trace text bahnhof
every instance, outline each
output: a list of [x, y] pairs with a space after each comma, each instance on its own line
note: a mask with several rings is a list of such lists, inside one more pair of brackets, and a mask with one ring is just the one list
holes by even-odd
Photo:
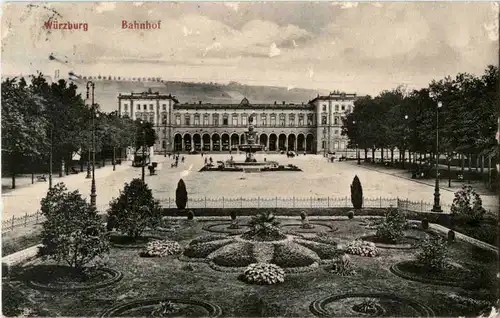
[[[56, 20], [51, 20], [44, 23], [44, 28], [48, 30], [77, 30], [88, 31], [89, 27], [88, 23], [74, 22], [60, 22]], [[161, 20], [153, 21], [135, 21], [121, 20], [121, 29], [138, 30], [150, 30], [161, 29]]]

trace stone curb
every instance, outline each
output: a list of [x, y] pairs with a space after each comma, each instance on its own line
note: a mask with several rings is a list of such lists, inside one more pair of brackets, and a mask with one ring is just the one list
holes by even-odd
[[12, 267], [35, 259], [38, 257], [38, 251], [42, 244], [39, 244], [25, 249], [6, 256], [2, 258], [2, 276], [8, 276], [10, 273]]
[[[455, 233], [455, 237], [458, 239], [479, 247], [488, 250], [492, 251], [498, 254], [498, 248], [494, 246], [468, 236], [454, 230], [453, 230]], [[450, 230], [450, 229], [440, 225], [439, 224], [429, 223], [429, 227], [445, 235], [447, 235]]]

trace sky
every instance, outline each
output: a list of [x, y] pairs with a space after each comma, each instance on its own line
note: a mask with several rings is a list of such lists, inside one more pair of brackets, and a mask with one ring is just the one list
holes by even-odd
[[[2, 54], [2, 75], [34, 74], [37, 70], [52, 76], [57, 68], [64, 75], [70, 71], [83, 75], [108, 75], [126, 77], [161, 77], [166, 80], [227, 83], [233, 81], [245, 84], [335, 90], [371, 94], [402, 85], [412, 88], [426, 87], [431, 80], [463, 72], [481, 74], [488, 64], [498, 65], [498, 4], [489, 2], [473, 3], [430, 2], [424, 3], [378, 2], [366, 3], [344, 2], [229, 2], [221, 3], [199, 2], [184, 3], [128, 2], [50, 3], [6, 3], [2, 7]], [[43, 23], [55, 20], [59, 22], [88, 23], [88, 30], [46, 30]], [[160, 30], [138, 30], [122, 29], [122, 20], [161, 22]], [[48, 59], [51, 53], [59, 60]]]

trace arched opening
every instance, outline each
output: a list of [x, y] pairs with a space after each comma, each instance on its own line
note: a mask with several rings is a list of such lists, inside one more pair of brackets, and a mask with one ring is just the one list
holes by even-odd
[[220, 136], [218, 134], [214, 134], [213, 136], [212, 134], [213, 151], [220, 151], [221, 149], [220, 140]]
[[189, 134], [185, 134], [183, 138], [184, 140], [184, 150], [186, 151], [190, 151], [192, 149], [191, 140], [191, 135]]
[[182, 136], [180, 134], [176, 134], [174, 137], [174, 151], [182, 151]]
[[281, 151], [285, 151], [286, 149], [286, 135], [284, 134], [280, 134], [278, 138], [278, 150]]
[[312, 134], [308, 134], [306, 138], [306, 152], [310, 153], [314, 152], [314, 136]]
[[210, 148], [210, 135], [208, 134], [203, 134], [202, 138], [203, 142], [203, 151], [208, 151], [212, 150]]
[[276, 151], [277, 149], [277, 138], [276, 134], [271, 134], [269, 137], [269, 151]]
[[201, 136], [198, 134], [194, 134], [193, 137], [194, 150], [199, 151], [201, 151]]
[[268, 137], [266, 134], [261, 134], [259, 137], [259, 143], [265, 147], [267, 147]]
[[163, 140], [162, 143], [162, 148], [164, 151], [167, 147], [167, 145], [166, 140]]
[[305, 151], [305, 136], [303, 134], [299, 134], [297, 138], [297, 151]]
[[245, 144], [246, 142], [245, 138], [245, 134], [241, 134], [240, 137], [240, 144]]
[[294, 134], [290, 134], [288, 137], [288, 151], [296, 151], [295, 142], [296, 144], [296, 138]]
[[240, 139], [238, 134], [232, 134], [231, 137], [231, 144], [232, 150], [237, 150], [238, 148], [239, 143], [239, 139]]
[[222, 138], [221, 136], [222, 142], [222, 151], [229, 151], [229, 135], [227, 134], [222, 134]]

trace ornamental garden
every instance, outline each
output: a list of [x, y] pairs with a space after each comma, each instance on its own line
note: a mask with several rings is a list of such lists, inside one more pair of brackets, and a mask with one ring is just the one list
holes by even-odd
[[191, 316], [201, 317], [232, 316], [340, 316], [471, 316], [488, 315], [496, 304], [496, 252], [486, 243], [493, 244], [497, 237], [495, 233], [483, 234], [492, 221], [486, 217], [480, 198], [471, 187], [465, 186], [455, 194], [451, 214], [411, 213], [392, 208], [378, 209], [364, 208], [361, 182], [356, 175], [351, 185], [352, 208], [315, 210], [271, 209], [228, 209], [216, 215], [202, 209], [196, 211], [186, 210], [188, 199], [186, 185], [181, 178], [176, 189], [176, 210], [163, 209], [147, 185], [139, 179], [132, 179], [111, 202], [104, 218], [76, 191], [70, 193], [62, 183], [53, 187], [41, 203], [41, 209], [46, 219], [43, 224], [39, 258], [9, 269], [8, 274], [3, 280], [3, 313], [7, 316], [149, 316], [158, 317]]

